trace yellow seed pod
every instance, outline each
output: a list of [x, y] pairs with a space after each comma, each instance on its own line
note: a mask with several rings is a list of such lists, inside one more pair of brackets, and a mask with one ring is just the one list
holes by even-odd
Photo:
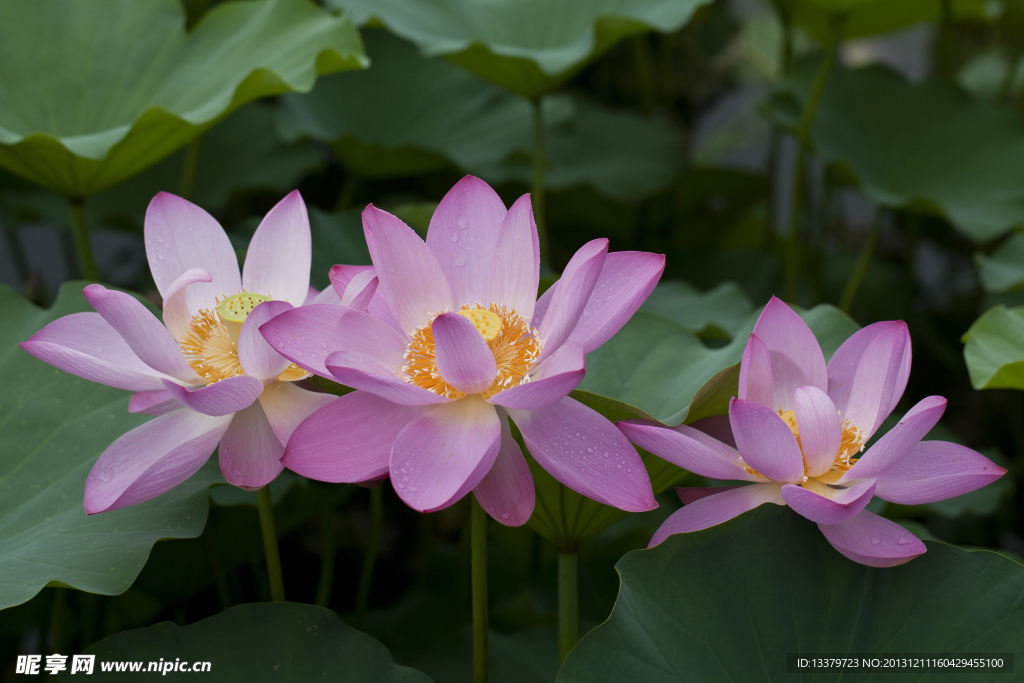
[[488, 343], [494, 341], [498, 336], [501, 330], [502, 321], [499, 316], [487, 309], [470, 308], [456, 311], [456, 313], [468, 319], [480, 333]]
[[218, 315], [224, 323], [233, 341], [237, 342], [242, 325], [250, 314], [259, 304], [271, 300], [270, 297], [258, 294], [242, 292], [228, 297], [221, 301], [217, 307]]

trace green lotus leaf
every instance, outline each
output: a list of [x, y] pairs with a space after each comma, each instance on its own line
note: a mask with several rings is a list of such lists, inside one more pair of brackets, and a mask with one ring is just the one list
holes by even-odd
[[1007, 308], [1000, 305], [992, 308], [975, 321], [962, 338], [965, 343], [964, 354], [972, 385], [977, 389], [1009, 388], [1024, 389], [1024, 307]]
[[[790, 680], [786, 654], [921, 653], [968, 656], [1002, 652], [1024, 657], [1024, 567], [990, 551], [971, 552], [930, 540], [924, 555], [896, 568], [877, 569], [850, 562], [833, 549], [814, 524], [784, 506], [764, 505], [730, 521], [699, 532], [673, 535], [655, 549], [630, 552], [617, 565], [621, 588], [611, 617], [584, 637], [567, 658], [556, 679], [560, 683], [579, 683], [616, 680], [636, 682]], [[895, 670], [884, 674], [857, 673], [851, 681], [880, 677], [891, 681], [945, 680], [957, 677]], [[814, 680], [840, 680], [840, 671], [830, 676], [817, 672]], [[997, 680], [999, 673], [978, 674], [985, 680]]]
[[358, 33], [347, 17], [328, 14], [308, 0], [260, 0], [222, 3], [211, 9], [189, 33], [184, 31], [184, 10], [176, 0], [79, 0], [69, 3], [52, 0], [13, 0], [0, 4], [0, 166], [69, 197], [84, 198], [126, 179], [179, 149], [236, 108], [252, 100], [289, 91], [309, 92], [318, 75], [367, 65]]
[[[830, 23], [837, 17], [845, 17], [842, 30], [843, 37], [848, 39], [883, 34], [924, 22], [937, 22], [941, 21], [942, 5], [934, 0], [901, 0], [895, 3], [888, 0], [795, 0], [792, 9], [792, 22], [821, 42], [828, 40], [831, 34]], [[951, 9], [954, 20], [984, 20], [992, 18], [990, 4], [982, 0], [952, 0]]]
[[507, 90], [532, 99], [552, 91], [623, 38], [652, 30], [668, 33], [683, 27], [697, 8], [710, 0], [565, 0], [554, 3], [544, 0], [507, 0], [501, 3], [482, 0], [442, 0], [427, 3], [414, 0], [328, 0], [327, 5], [345, 9], [360, 26], [370, 22], [382, 24], [393, 33], [414, 43], [428, 56], [441, 55]]
[[983, 289], [988, 293], [998, 293], [1024, 290], [1024, 234], [1015, 231], [991, 255], [987, 255], [982, 252], [977, 252], [974, 258], [978, 273]]
[[17, 346], [46, 324], [63, 315], [91, 310], [81, 293], [84, 282], [65, 283], [53, 308], [41, 311], [7, 287], [0, 288], [0, 318], [5, 322], [0, 332], [0, 396], [0, 423], [4, 437], [4, 456], [0, 461], [0, 604], [0, 609], [28, 601], [45, 586], [66, 586], [108, 595], [123, 593], [137, 577], [158, 539], [195, 537], [202, 533], [208, 510], [208, 486], [223, 481], [213, 460], [190, 479], [171, 491], [145, 503], [120, 510], [88, 516], [83, 507], [85, 480], [96, 459], [116, 438], [151, 418], [126, 412], [130, 393], [86, 381], [54, 368], [28, 355]]
[[[380, 642], [342, 622], [334, 612], [320, 607], [294, 603], [254, 603], [236, 606], [216, 615], [184, 627], [168, 622], [162, 622], [148, 628], [126, 631], [103, 640], [87, 649], [85, 653], [97, 656], [92, 680], [124, 680], [124, 671], [102, 671], [103, 662], [141, 662], [141, 671], [147, 671], [150, 662], [208, 662], [211, 680], [248, 683], [276, 679], [291, 681], [345, 681], [349, 683], [430, 683], [431, 679], [419, 671], [397, 665], [388, 651]], [[198, 673], [191, 671], [163, 673], [168, 679], [195, 677]], [[57, 680], [76, 681], [70, 672], [64, 672]]]
[[667, 281], [659, 284], [640, 308], [678, 322], [692, 332], [702, 337], [731, 339], [744, 324], [753, 310], [753, 305], [746, 293], [735, 282], [724, 282], [704, 294], [685, 281]]

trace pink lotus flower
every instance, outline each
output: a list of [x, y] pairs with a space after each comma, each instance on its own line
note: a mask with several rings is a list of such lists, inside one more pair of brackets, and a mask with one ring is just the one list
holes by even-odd
[[309, 306], [281, 314], [260, 328], [272, 346], [302, 368], [358, 390], [313, 413], [293, 434], [283, 458], [285, 466], [310, 478], [333, 482], [361, 482], [389, 477], [405, 503], [422, 512], [446, 508], [471, 490], [493, 518], [507, 526], [525, 524], [534, 507], [534, 486], [527, 463], [511, 432], [507, 417], [515, 422], [535, 460], [565, 485], [600, 502], [631, 511], [656, 508], [649, 479], [636, 451], [610, 421], [568, 396], [585, 374], [584, 354], [603, 344], [628, 320], [654, 287], [664, 267], [664, 256], [638, 252], [608, 253], [608, 240], [593, 240], [574, 254], [560, 281], [537, 302], [539, 271], [538, 239], [528, 194], [507, 210], [498, 195], [480, 179], [465, 177], [443, 198], [432, 219], [425, 243], [399, 219], [370, 205], [363, 213], [364, 230], [380, 286], [366, 312], [334, 306]]
[[311, 251], [308, 217], [300, 194], [292, 192], [268, 213], [253, 236], [241, 275], [233, 248], [221, 226], [204, 210], [178, 197], [161, 192], [150, 202], [145, 219], [145, 243], [152, 275], [163, 298], [163, 324], [134, 297], [93, 284], [83, 290], [96, 312], [71, 314], [49, 324], [20, 346], [31, 354], [63, 370], [98, 383], [133, 391], [128, 410], [159, 416], [118, 438], [99, 458], [86, 481], [85, 508], [89, 515], [144, 502], [176, 486], [197, 471], [219, 445], [219, 465], [228, 482], [246, 489], [258, 489], [273, 480], [284, 468], [279, 461], [291, 432], [308, 415], [335, 397], [299, 389], [292, 382], [309, 375], [272, 350], [258, 332], [258, 326], [278, 313], [302, 304], [309, 294]]
[[1000, 478], [1006, 471], [971, 449], [942, 441], [920, 441], [940, 419], [947, 402], [939, 396], [925, 398], [907, 412], [899, 423], [862, 454], [865, 446], [900, 400], [910, 375], [911, 342], [904, 322], [880, 322], [859, 330], [840, 347], [827, 366], [815, 337], [798, 315], [774, 297], [759, 317], [741, 360], [738, 396], [730, 401], [728, 423], [716, 438], [685, 424], [670, 429], [648, 421], [625, 421], [617, 424], [635, 444], [696, 474], [715, 479], [753, 482], [746, 486], [678, 489], [685, 506], [668, 518], [651, 540], [652, 547], [671, 535], [711, 527], [765, 503], [787, 505], [816, 524], [836, 551], [859, 563], [877, 567], [894, 566], [909, 561], [927, 550], [922, 542], [899, 525], [864, 509], [874, 495], [893, 503], [913, 505], [937, 501], [972, 491]]

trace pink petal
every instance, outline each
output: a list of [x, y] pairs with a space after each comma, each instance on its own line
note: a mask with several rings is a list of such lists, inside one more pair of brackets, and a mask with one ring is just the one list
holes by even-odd
[[792, 410], [793, 391], [799, 386], [813, 386], [826, 391], [828, 387], [827, 370], [819, 344], [805, 322], [787, 305], [773, 296], [760, 315], [753, 332], [767, 347], [771, 358], [772, 376], [774, 387], [772, 409]]
[[238, 339], [238, 355], [240, 364], [246, 375], [257, 378], [265, 383], [273, 381], [288, 367], [290, 361], [279, 353], [265, 340], [260, 331], [260, 326], [282, 313], [294, 309], [288, 302], [273, 300], [261, 303], [253, 309], [243, 324]]
[[437, 406], [408, 423], [398, 436], [393, 446], [390, 461], [390, 476], [395, 492], [412, 508], [422, 512], [431, 512], [449, 506], [480, 484], [495, 462], [501, 444], [501, 428], [496, 409], [477, 396], [469, 396], [449, 404]]
[[187, 307], [193, 315], [203, 308], [215, 308], [217, 297], [238, 292], [242, 287], [236, 255], [230, 241], [219, 223], [201, 208], [177, 196], [160, 191], [150, 203], [145, 216], [144, 239], [151, 272], [162, 297], [168, 299], [171, 286], [182, 274], [191, 269], [203, 269], [213, 277], [209, 283], [198, 283], [188, 288]]
[[665, 255], [644, 252], [615, 252], [607, 254], [599, 276], [580, 318], [569, 338], [582, 344], [587, 353], [596, 349], [609, 339], [628, 321], [657, 285], [665, 266]]
[[946, 400], [938, 395], [925, 398], [908, 411], [895, 427], [875, 442], [835, 484], [845, 484], [863, 478], [873, 477], [891, 468], [906, 456], [935, 425], [941, 417], [947, 404]]
[[452, 303], [457, 308], [465, 304], [487, 306], [490, 302], [492, 262], [506, 210], [501, 198], [484, 182], [472, 176], [466, 176], [452, 187], [438, 205], [431, 219], [426, 240], [427, 245], [447, 279], [451, 289]]
[[799, 486], [789, 485], [782, 486], [782, 495], [787, 505], [806, 518], [820, 524], [831, 525], [843, 523], [853, 518], [863, 510], [873, 497], [876, 487], [876, 479], [869, 479], [845, 489], [829, 489], [833, 492], [831, 498], [827, 498], [815, 492]]
[[912, 534], [896, 523], [864, 510], [858, 516], [840, 524], [830, 525], [818, 524], [819, 528], [829, 542], [836, 550], [849, 559], [864, 565], [875, 567], [890, 567], [903, 564], [924, 553], [927, 549], [923, 543]]
[[86, 287], [83, 291], [86, 298], [97, 311], [120, 335], [138, 358], [151, 368], [188, 384], [199, 384], [203, 381], [187, 363], [177, 342], [167, 330], [144, 305], [128, 294], [112, 290], [108, 290], [101, 285], [93, 284]]
[[908, 454], [887, 470], [878, 474], [877, 496], [890, 502], [906, 505], [917, 505], [943, 500], [970, 492], [992, 483], [1006, 473], [1005, 469], [997, 465], [981, 454], [961, 445], [939, 441], [925, 441], [917, 444]]
[[96, 312], [82, 312], [64, 316], [50, 323], [37, 332], [27, 341], [19, 344], [23, 350], [45, 362], [67, 372], [94, 382], [131, 391], [154, 391], [163, 389], [161, 379], [167, 376], [154, 370], [139, 359], [118, 332]]
[[192, 410], [214, 417], [226, 416], [246, 408], [254, 402], [263, 390], [263, 383], [257, 378], [245, 375], [237, 375], [191, 391], [169, 380], [163, 380], [164, 386], [173, 397], [184, 406]]
[[794, 408], [800, 436], [800, 443], [808, 475], [814, 477], [829, 471], [835, 462], [841, 444], [842, 430], [838, 412], [826, 393], [817, 387], [798, 387], [794, 394]]
[[85, 511], [90, 514], [114, 510], [147, 501], [173, 488], [187, 479], [205, 463], [227, 429], [231, 419], [227, 417], [214, 418], [185, 409], [179, 409], [154, 419], [119, 437], [100, 457], [88, 475], [85, 488]]
[[490, 516], [503, 525], [515, 527], [525, 524], [532, 514], [535, 503], [534, 483], [527, 463], [518, 444], [512, 436], [507, 417], [499, 414], [501, 425], [501, 444], [496, 460], [484, 479], [474, 488], [474, 494], [482, 507]]
[[753, 401], [774, 409], [773, 384], [771, 365], [771, 359], [767, 346], [757, 336], [752, 334], [748, 340], [741, 360], [737, 394], [737, 398]]
[[529, 451], [541, 466], [567, 487], [599, 502], [628, 511], [646, 511], [657, 507], [649, 479], [641, 459], [629, 442], [616, 426], [598, 413], [569, 397], [539, 410], [508, 410], [520, 430]]
[[256, 402], [234, 415], [229, 426], [220, 443], [219, 450], [219, 463], [222, 474], [229, 483], [247, 490], [256, 490], [272, 482], [283, 469], [280, 459], [284, 452], [284, 445], [275, 434], [260, 403]]
[[558, 286], [558, 281], [556, 281], [538, 298], [535, 304], [533, 316], [530, 325], [533, 328], [539, 328], [541, 322], [546, 314]]
[[491, 403], [513, 409], [539, 409], [556, 402], [571, 392], [582, 380], [585, 374], [585, 355], [582, 345], [574, 341], [567, 341], [554, 353], [544, 361], [531, 374], [530, 381], [501, 391], [488, 399]]
[[375, 207], [371, 203], [362, 213], [364, 232], [369, 250], [379, 279], [379, 290], [403, 330], [409, 332], [429, 323], [436, 314], [452, 308], [453, 303], [451, 291], [444, 272], [427, 246], [412, 230], [396, 217]]
[[153, 391], [137, 392], [133, 394], [129, 401], [128, 412], [134, 414], [139, 413], [157, 416], [179, 409], [181, 405], [167, 389]]
[[282, 443], [287, 444], [290, 437], [299, 424], [317, 410], [338, 398], [331, 394], [305, 390], [290, 382], [275, 381], [266, 386], [258, 399], [275, 434]]
[[527, 321], [533, 318], [538, 291], [540, 258], [538, 237], [529, 194], [523, 194], [510, 208], [503, 219], [493, 257], [492, 274], [489, 297], [490, 301], [514, 310]]
[[176, 340], [181, 341], [190, 330], [192, 317], [199, 311], [190, 311], [187, 293], [188, 287], [198, 283], [207, 283], [212, 281], [212, 275], [202, 268], [193, 268], [186, 271], [169, 286], [163, 298], [163, 307], [162, 316], [164, 324]]
[[306, 207], [299, 192], [295, 190], [290, 193], [268, 212], [252, 237], [247, 251], [242, 277], [243, 286], [246, 291], [269, 296], [278, 301], [286, 301], [295, 306], [301, 306], [307, 297], [311, 264], [311, 235]]
[[432, 324], [432, 330], [434, 338], [437, 369], [442, 378], [451, 386], [465, 394], [478, 394], [488, 389], [492, 385], [497, 372], [496, 362], [493, 353], [484, 338], [469, 319], [454, 313], [445, 313], [436, 317]]
[[766, 481], [764, 477], [759, 477], [746, 471], [737, 451], [733, 448], [690, 426], [682, 425], [670, 428], [653, 421], [639, 420], [628, 420], [615, 423], [619, 428], [634, 444], [655, 455], [690, 472], [713, 479], [755, 481]]
[[[828, 378], [828, 393], [839, 411], [845, 412], [853, 387], [854, 382], [866, 348], [882, 334], [901, 327], [906, 329], [906, 325], [901, 321], [883, 321], [866, 326], [849, 337], [840, 347], [832, 357], [827, 366]], [[893, 391], [892, 401], [887, 410], [886, 415], [892, 412], [904, 392], [909, 375], [912, 356], [909, 332], [906, 337], [900, 369]]]
[[744, 486], [703, 497], [689, 504], [672, 514], [655, 533], [648, 546], [649, 548], [658, 545], [671, 535], [702, 530], [719, 524], [766, 503], [784, 505], [779, 484], [771, 483], [762, 483]]
[[320, 293], [316, 288], [311, 285], [308, 288], [307, 294], [301, 305], [306, 305], [314, 302]]
[[729, 417], [739, 453], [748, 464], [763, 476], [776, 482], [787, 483], [799, 483], [804, 475], [804, 462], [798, 445], [792, 432], [775, 411], [759, 403], [732, 398], [729, 408]]
[[377, 290], [379, 281], [373, 270], [356, 275], [349, 283], [341, 300], [341, 304], [361, 311], [367, 310]]
[[906, 347], [907, 331], [905, 326], [899, 325], [881, 334], [867, 346], [863, 354], [842, 416], [867, 434], [869, 439], [889, 414], [889, 408], [893, 403], [897, 382], [900, 378], [903, 352]]
[[316, 305], [341, 305], [341, 300], [340, 298], [332, 287], [327, 287], [321, 292], [311, 301], [303, 306]]
[[684, 505], [688, 505], [696, 501], [711, 495], [722, 493], [726, 491], [742, 488], [743, 484], [734, 486], [720, 486], [682, 487], [677, 487], [675, 490], [678, 496]]
[[350, 282], [358, 275], [369, 272], [375, 274], [375, 270], [373, 266], [363, 266], [340, 264], [333, 265], [329, 272], [329, 277], [333, 288], [337, 294], [339, 299], [343, 297]]
[[608, 240], [603, 238], [591, 241], [580, 248], [567, 265], [538, 328], [544, 347], [538, 360], [542, 360], [556, 350], [573, 332], [590, 298], [599, 277], [607, 255]]
[[376, 358], [358, 353], [340, 351], [327, 357], [326, 365], [334, 380], [346, 386], [370, 392], [395, 403], [413, 406], [448, 403], [453, 399], [404, 381], [392, 366]]
[[296, 427], [289, 440], [281, 463], [301, 475], [320, 481], [352, 483], [379, 480], [388, 476], [391, 451], [398, 434], [413, 420], [423, 413], [423, 408], [395, 404], [367, 392], [356, 391], [340, 397], [318, 409]]

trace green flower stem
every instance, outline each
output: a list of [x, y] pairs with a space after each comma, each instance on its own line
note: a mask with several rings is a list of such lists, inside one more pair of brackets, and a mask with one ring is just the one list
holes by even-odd
[[471, 496], [471, 566], [472, 588], [473, 640], [473, 683], [486, 683], [488, 679], [488, 601], [487, 578], [487, 515], [474, 496]]
[[558, 556], [558, 629], [559, 663], [563, 663], [569, 653], [575, 646], [579, 639], [579, 629], [578, 556], [578, 552], [560, 549]]
[[52, 640], [52, 652], [59, 655], [65, 647], [65, 619], [68, 589], [58, 587], [53, 589], [51, 609], [51, 616], [50, 633]]
[[876, 208], [874, 217], [864, 244], [858, 259], [845, 285], [840, 302], [840, 308], [845, 313], [849, 313], [858, 290], [868, 269], [877, 242], [882, 216], [882, 208]]
[[534, 161], [531, 191], [531, 200], [534, 217], [538, 232], [539, 246], [542, 257], [550, 259], [551, 255], [548, 252], [548, 236], [546, 228], [544, 178], [545, 168], [545, 150], [543, 109], [541, 100], [538, 96], [533, 102]]
[[285, 600], [284, 586], [282, 573], [270, 491], [268, 485], [257, 490], [259, 514], [264, 543], [268, 575], [272, 601], [280, 602]]
[[329, 601], [333, 585], [335, 554], [335, 534], [333, 520], [333, 511], [330, 507], [321, 513], [321, 562], [320, 575], [315, 604], [322, 607], [326, 607]]
[[69, 198], [69, 203], [72, 222], [72, 228], [75, 240], [77, 254], [82, 277], [88, 280], [99, 281], [99, 274], [93, 256], [84, 210], [83, 199]]
[[179, 189], [179, 195], [186, 200], [190, 200], [194, 189], [200, 153], [201, 136], [196, 138], [186, 146], [181, 175]]
[[383, 522], [383, 484], [379, 484], [370, 490], [370, 526], [368, 542], [361, 573], [357, 596], [357, 620], [360, 625], [365, 624], [368, 607], [369, 596], [375, 566], [379, 553]]
[[805, 172], [811, 128], [816, 110], [828, 76], [834, 62], [846, 17], [832, 19], [831, 35], [823, 56], [818, 66], [811, 89], [804, 107], [796, 134], [798, 149], [793, 171], [791, 193], [790, 218], [791, 222], [787, 245], [786, 274], [786, 298], [791, 303], [796, 300], [799, 271], [799, 241], [801, 210], [804, 197]]

